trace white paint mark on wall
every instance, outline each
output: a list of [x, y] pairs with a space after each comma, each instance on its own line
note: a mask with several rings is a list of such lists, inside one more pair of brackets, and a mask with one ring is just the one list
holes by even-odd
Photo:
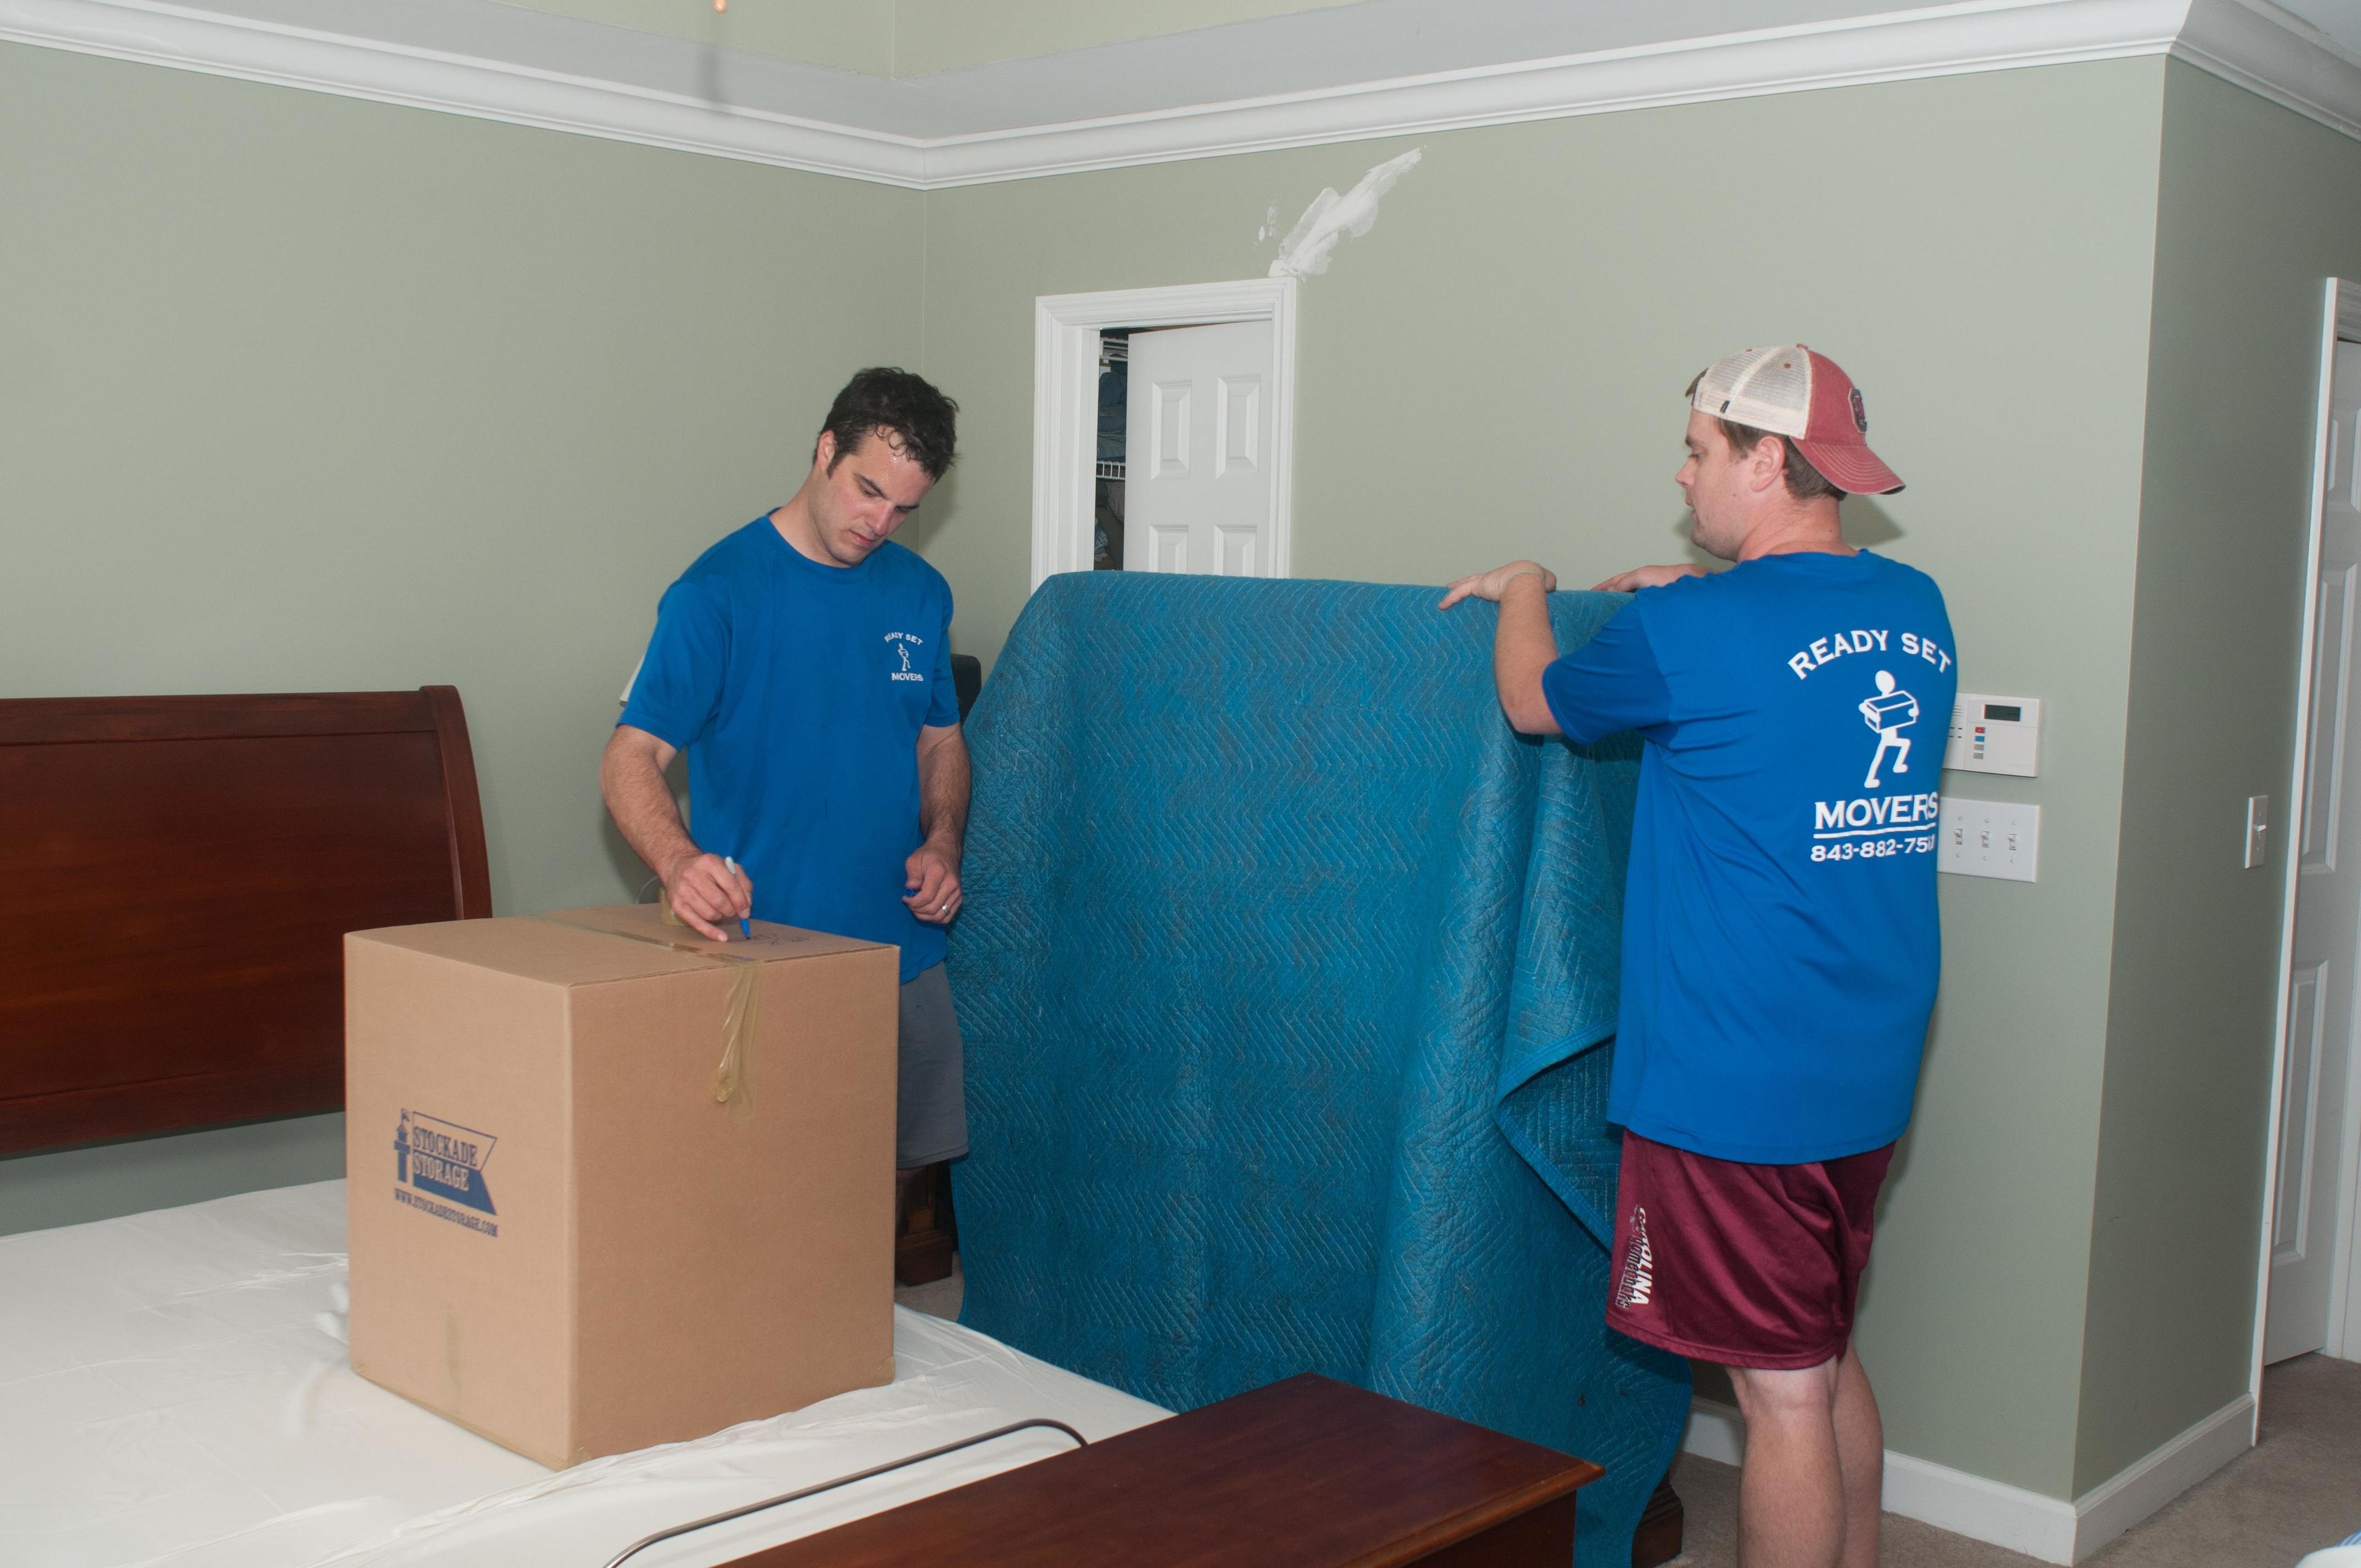
[[1256, 238], [1258, 243], [1265, 241], [1277, 232], [1279, 208], [1274, 204], [1268, 208], [1263, 225], [1258, 227]]
[[1421, 160], [1423, 149], [1416, 148], [1370, 170], [1350, 192], [1340, 197], [1333, 187], [1322, 190], [1284, 240], [1268, 273], [1272, 277], [1306, 277], [1326, 272], [1334, 248], [1342, 237], [1366, 236], [1375, 223], [1380, 199], [1407, 170]]

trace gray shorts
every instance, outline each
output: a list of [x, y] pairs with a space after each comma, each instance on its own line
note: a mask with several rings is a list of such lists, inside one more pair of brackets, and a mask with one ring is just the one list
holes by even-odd
[[947, 978], [947, 966], [939, 964], [899, 985], [898, 1117], [896, 1167], [905, 1169], [963, 1157], [968, 1153], [963, 1082], [963, 1046]]

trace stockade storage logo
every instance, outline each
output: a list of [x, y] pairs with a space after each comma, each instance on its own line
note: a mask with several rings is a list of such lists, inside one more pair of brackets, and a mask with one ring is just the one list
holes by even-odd
[[496, 1212], [483, 1172], [498, 1139], [489, 1135], [406, 1109], [401, 1110], [394, 1146], [397, 1158], [396, 1201], [489, 1236], [498, 1236]]

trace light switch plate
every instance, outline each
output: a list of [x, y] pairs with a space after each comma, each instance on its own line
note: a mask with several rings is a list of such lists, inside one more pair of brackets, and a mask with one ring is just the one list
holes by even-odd
[[2269, 823], [2269, 800], [2268, 795], [2255, 795], [2246, 798], [2244, 869], [2252, 869], [2264, 865], [2267, 859], [2266, 842]]
[[1946, 769], [2023, 776], [2037, 775], [2041, 699], [1961, 692], [1956, 697], [1943, 764]]
[[1941, 801], [1938, 849], [1938, 869], [1942, 872], [2031, 883], [2037, 881], [2040, 810], [2037, 805], [1946, 798]]

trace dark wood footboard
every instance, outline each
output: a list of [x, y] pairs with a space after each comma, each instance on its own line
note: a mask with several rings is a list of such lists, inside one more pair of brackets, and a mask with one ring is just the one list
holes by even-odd
[[981, 1568], [1053, 1564], [1067, 1568], [1176, 1568], [1201, 1563], [1276, 1568], [1563, 1568], [1572, 1560], [1576, 1490], [1603, 1474], [1598, 1465], [1325, 1378], [1304, 1375], [735, 1561], [731, 1568], [873, 1568], [935, 1561]]

